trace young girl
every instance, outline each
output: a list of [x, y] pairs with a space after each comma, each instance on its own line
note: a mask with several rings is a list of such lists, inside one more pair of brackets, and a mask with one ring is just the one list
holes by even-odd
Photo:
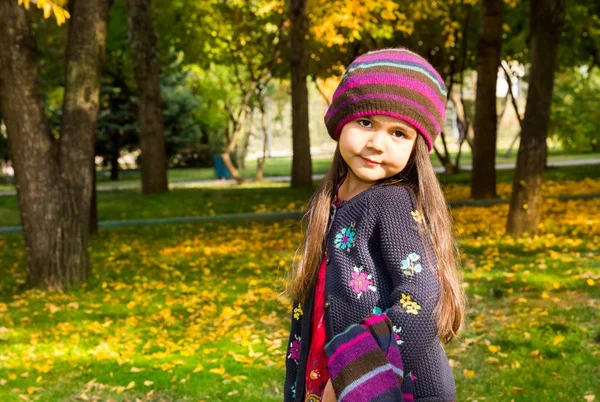
[[[462, 326], [465, 301], [459, 270], [458, 255], [453, 238], [449, 211], [429, 157], [435, 139], [442, 129], [445, 111], [446, 89], [442, 78], [427, 61], [413, 52], [401, 48], [373, 51], [357, 58], [348, 68], [335, 92], [325, 120], [329, 134], [338, 143], [331, 168], [311, 200], [305, 219], [307, 231], [302, 248], [302, 257], [293, 270], [289, 290], [294, 299], [289, 347], [286, 357], [285, 401], [310, 401], [333, 400], [358, 402], [364, 400], [390, 401], [411, 400], [426, 402], [455, 400], [455, 382], [440, 341], [448, 342], [457, 335]], [[382, 346], [380, 334], [388, 327], [398, 344]], [[396, 373], [398, 380], [390, 382], [379, 377], [385, 371]], [[399, 347], [402, 363], [392, 361], [393, 349]], [[368, 326], [378, 318], [380, 327], [374, 331]], [[382, 350], [373, 350], [365, 343], [374, 341]], [[382, 356], [390, 358], [382, 363]]]

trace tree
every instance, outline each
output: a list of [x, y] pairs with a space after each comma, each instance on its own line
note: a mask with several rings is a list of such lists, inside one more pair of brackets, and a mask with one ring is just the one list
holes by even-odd
[[308, 73], [308, 55], [306, 45], [306, 37], [308, 33], [308, 18], [306, 10], [306, 0], [291, 0], [289, 8], [291, 26], [290, 27], [290, 61], [292, 80], [292, 132], [293, 152], [292, 165], [291, 186], [295, 188], [312, 187], [312, 165], [310, 151], [310, 142], [308, 122], [308, 93], [306, 80]]
[[475, 106], [473, 163], [471, 183], [471, 196], [476, 199], [487, 199], [496, 198], [496, 174], [495, 165], [497, 130], [496, 90], [497, 78], [500, 63], [502, 36], [503, 14], [504, 0], [483, 0], [481, 23], [481, 29], [478, 46], [478, 55], [476, 101]]
[[69, 27], [67, 54], [67, 70], [60, 135], [51, 135], [45, 113], [37, 66], [37, 52], [35, 39], [30, 28], [27, 13], [12, 0], [0, 0], [0, 13], [3, 19], [0, 29], [0, 107], [7, 129], [9, 144], [15, 170], [15, 180], [27, 250], [27, 271], [30, 284], [52, 290], [62, 290], [77, 286], [87, 281], [91, 271], [87, 247], [92, 181], [90, 170], [93, 153], [94, 133], [98, 109], [99, 80], [106, 37], [106, 26], [109, 4], [107, 0], [78, 0], [72, 5], [73, 13]]
[[138, 98], [138, 118], [140, 133], [142, 193], [148, 194], [168, 192], [167, 171], [167, 162], [164, 133], [164, 121], [160, 85], [159, 66], [157, 54], [157, 45], [158, 39], [153, 26], [150, 0], [127, 0], [128, 16], [128, 22]]
[[530, 0], [531, 64], [528, 95], [514, 180], [507, 226], [507, 232], [514, 237], [520, 236], [525, 233], [535, 234], [538, 230], [541, 181], [546, 159], [546, 141], [548, 130], [551, 103], [554, 83], [554, 76], [559, 42], [565, 17], [565, 0]]

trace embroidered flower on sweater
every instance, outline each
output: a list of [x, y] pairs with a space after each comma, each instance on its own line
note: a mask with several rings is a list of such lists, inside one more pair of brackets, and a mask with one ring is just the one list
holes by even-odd
[[335, 238], [335, 247], [349, 252], [352, 247], [354, 246], [356, 234], [355, 225], [353, 221], [349, 227], [342, 228]]
[[357, 295], [357, 298], [360, 298], [364, 292], [366, 292], [370, 290], [374, 292], [376, 291], [376, 287], [373, 284], [372, 279], [372, 275], [367, 273], [363, 271], [364, 267], [358, 267], [354, 266], [352, 274], [352, 278], [349, 283], [349, 285]]
[[412, 300], [410, 295], [402, 294], [402, 299], [401, 297], [400, 301], [403, 307], [407, 313], [417, 315], [421, 307], [417, 302]]
[[302, 317], [303, 313], [303, 311], [300, 305], [299, 305], [293, 309], [293, 315], [296, 320], [298, 320]]
[[398, 345], [400, 345], [404, 343], [401, 339], [400, 335], [399, 335], [402, 330], [400, 326], [395, 326], [394, 324], [393, 328], [394, 336], [396, 341]]
[[417, 262], [421, 259], [419, 255], [415, 253], [410, 253], [407, 258], [401, 261], [401, 265], [402, 271], [406, 276], [413, 276], [417, 273], [419, 273], [422, 271], [422, 267], [420, 263]]
[[416, 211], [411, 211], [411, 214], [413, 218], [417, 223], [421, 223], [423, 221], [423, 217], [420, 212], [419, 210], [414, 210]]
[[290, 345], [288, 358], [295, 360], [297, 364], [300, 356], [300, 344], [301, 346], [300, 338], [298, 335], [294, 335], [295, 339], [291, 341]]
[[296, 380], [291, 387], [292, 398], [295, 399], [296, 397]]

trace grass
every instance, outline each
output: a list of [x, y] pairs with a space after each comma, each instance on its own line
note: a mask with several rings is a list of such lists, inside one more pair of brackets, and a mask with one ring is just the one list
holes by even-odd
[[[288, 183], [263, 182], [246, 184], [241, 186], [233, 185], [183, 189], [174, 189], [168, 193], [148, 196], [144, 196], [137, 190], [127, 190], [107, 192], [98, 192], [98, 211], [100, 221], [196, 216], [275, 211], [298, 211], [303, 210], [312, 193], [312, 189], [290, 189]], [[597, 165], [551, 168], [545, 172], [543, 194], [550, 196], [600, 192], [600, 170]], [[454, 175], [440, 175], [439, 177], [449, 200], [454, 201], [468, 199], [470, 195], [469, 185], [470, 181], [470, 173], [462, 173]], [[21, 224], [16, 196], [1, 196], [0, 201], [0, 226], [13, 226]], [[507, 199], [511, 193], [513, 170], [497, 172], [498, 191], [500, 196]]]
[[[186, 169], [168, 169], [168, 183], [177, 183], [189, 181], [215, 180], [214, 168], [188, 168]], [[114, 187], [136, 185], [140, 185], [141, 180], [139, 170], [122, 170], [118, 181], [110, 181], [110, 173], [106, 171], [98, 171], [97, 182], [99, 187]], [[291, 171], [292, 158], [286, 157], [268, 158], [264, 172], [264, 177], [289, 176]], [[549, 161], [575, 160], [600, 158], [600, 154], [596, 153], [572, 154], [567, 154], [561, 151], [551, 151], [549, 155]], [[313, 173], [318, 174], [325, 174], [329, 168], [332, 159], [325, 157], [313, 157], [312, 161]], [[254, 161], [248, 161], [245, 169], [240, 169], [240, 174], [247, 179], [255, 178], [256, 166]], [[504, 155], [506, 150], [498, 150], [496, 160], [497, 164], [513, 163], [517, 160], [515, 151], [507, 159]], [[0, 176], [0, 191], [10, 191], [15, 189], [10, 178]], [[472, 159], [471, 152], [465, 152], [461, 158], [461, 165], [472, 165]], [[437, 167], [441, 166], [437, 157], [432, 152], [432, 164]], [[452, 152], [452, 161], [457, 156]]]
[[[0, 401], [61, 401], [84, 400], [121, 401], [281, 401], [290, 301], [282, 294], [285, 272], [302, 237], [297, 221], [270, 223], [183, 224], [102, 230], [90, 243], [93, 276], [85, 288], [61, 295], [26, 288], [24, 245], [21, 235], [0, 235], [0, 348]], [[462, 254], [466, 288], [470, 301], [466, 328], [460, 339], [446, 346], [456, 379], [459, 401], [524, 401], [584, 400], [599, 396], [600, 336], [600, 199], [561, 202], [548, 199], [543, 204], [540, 236], [515, 240], [502, 234], [509, 206], [464, 207], [453, 209]], [[185, 201], [185, 193], [178, 193], [179, 202], [159, 198], [147, 211], [188, 209], [197, 202], [213, 202], [214, 212], [258, 207], [269, 211], [286, 203], [303, 204], [308, 194], [279, 187], [253, 187], [209, 192], [210, 196]], [[143, 205], [125, 197], [113, 200], [113, 212], [134, 216]], [[574, 173], [575, 180], [553, 182], [550, 187], [567, 191], [587, 180]], [[587, 188], [600, 181], [596, 179], [586, 181]], [[459, 189], [465, 185], [449, 183]]]

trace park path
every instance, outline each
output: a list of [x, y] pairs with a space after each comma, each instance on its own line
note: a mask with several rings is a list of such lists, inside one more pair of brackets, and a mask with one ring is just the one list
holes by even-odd
[[[163, 218], [142, 219], [132, 220], [106, 221], [97, 222], [100, 229], [110, 229], [120, 227], [142, 226], [166, 224], [195, 223], [236, 222], [245, 223], [249, 221], [278, 221], [288, 219], [300, 220], [305, 212], [302, 211], [291, 211], [287, 212], [248, 213], [234, 214], [228, 214], [209, 216], [190, 216]], [[451, 208], [455, 208], [465, 206], [470, 206], [483, 207], [500, 204], [507, 204], [510, 200], [498, 198], [490, 200], [468, 200], [452, 201], [448, 203]], [[588, 193], [590, 194], [568, 195], [552, 196], [546, 198], [553, 198], [561, 200], [590, 199], [600, 198], [600, 193]], [[6, 226], [0, 228], [0, 235], [4, 234], [19, 233], [23, 231], [22, 226]]]
[[[182, 188], [192, 188], [208, 186], [230, 185], [236, 183], [234, 179], [228, 180], [214, 180], [202, 180], [175, 182], [169, 184], [169, 189]], [[592, 165], [600, 164], [600, 158], [592, 158], [588, 159], [573, 160], [557, 161], [549, 161], [547, 165], [550, 167]], [[98, 185], [97, 191], [117, 191], [140, 190], [140, 183], [126, 183], [128, 184], [110, 185]], [[291, 181], [291, 176], [275, 176], [273, 177], [265, 177], [264, 180], [274, 182], [287, 182]], [[496, 170], [505, 170], [514, 168], [515, 164], [508, 163], [506, 164], [496, 164]], [[7, 191], [0, 191], [0, 196], [16, 196], [16, 190], [9, 190]], [[325, 174], [313, 174], [313, 180], [320, 180]], [[472, 165], [465, 165], [460, 168], [468, 172], [472, 169]], [[438, 173], [442, 173], [444, 168], [435, 166], [434, 170]], [[250, 179], [246, 182], [251, 182], [254, 180]]]

